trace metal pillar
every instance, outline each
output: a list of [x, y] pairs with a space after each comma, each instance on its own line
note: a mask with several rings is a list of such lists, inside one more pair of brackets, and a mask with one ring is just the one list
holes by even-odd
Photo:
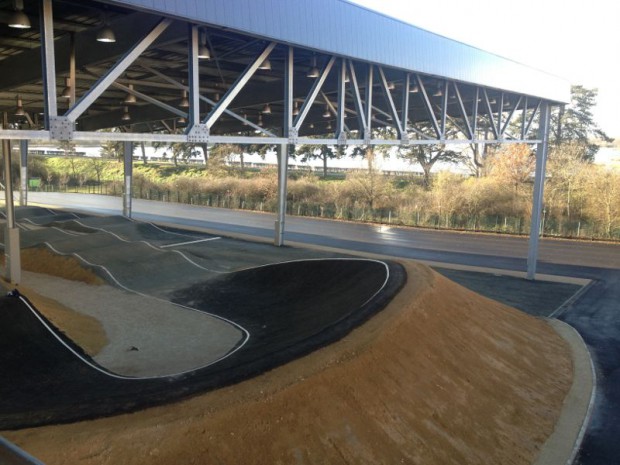
[[124, 161], [124, 183], [123, 206], [123, 216], [131, 218], [132, 214], [132, 188], [133, 166], [133, 144], [130, 140], [123, 143]]
[[538, 138], [541, 142], [537, 145], [536, 154], [536, 165], [531, 223], [528, 252], [527, 265], [527, 279], [531, 280], [535, 279], [538, 254], [542, 207], [543, 205], [544, 184], [545, 178], [547, 153], [548, 149], [548, 140], [550, 113], [549, 103], [545, 102], [540, 106], [540, 119], [538, 131]]
[[50, 129], [50, 118], [54, 118], [58, 115], [56, 85], [56, 72], [55, 59], [52, 0], [44, 0], [41, 4], [41, 37], [42, 45], [41, 50], [42, 52], [43, 82], [45, 118], [45, 128]]
[[284, 231], [287, 200], [287, 185], [288, 163], [289, 144], [281, 144], [278, 155], [278, 201], [277, 216], [275, 224], [275, 232], [274, 245], [281, 246], [284, 244]]
[[278, 200], [277, 217], [275, 223], [275, 230], [274, 245], [281, 246], [284, 244], [284, 236], [287, 194], [288, 157], [289, 150], [295, 146], [290, 143], [292, 134], [297, 133], [297, 129], [293, 127], [293, 85], [294, 57], [293, 48], [289, 47], [285, 62], [284, 73], [284, 104], [283, 127], [283, 136], [289, 138], [289, 143], [284, 143], [280, 145], [278, 156]]
[[12, 283], [18, 283], [21, 279], [21, 270], [19, 229], [16, 227], [14, 209], [13, 186], [11, 168], [11, 152], [10, 141], [7, 139], [3, 139], [2, 144], [4, 160], [5, 188], [5, 198], [6, 214], [7, 220], [5, 234], [5, 276], [6, 280]]
[[21, 140], [20, 143], [20, 206], [27, 206], [28, 188], [28, 164], [27, 166], [28, 158], [28, 140]]

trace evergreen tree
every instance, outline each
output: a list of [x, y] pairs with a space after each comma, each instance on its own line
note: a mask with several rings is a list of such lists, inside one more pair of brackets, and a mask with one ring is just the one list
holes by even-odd
[[582, 157], [586, 161], [593, 161], [595, 155], [600, 147], [595, 141], [609, 142], [613, 141], [598, 125], [594, 120], [592, 111], [596, 104], [596, 100], [598, 93], [598, 89], [588, 89], [580, 85], [573, 85], [571, 88], [571, 102], [564, 108], [554, 115], [551, 124], [550, 142], [556, 145], [560, 145], [568, 142], [581, 144], [584, 148]]

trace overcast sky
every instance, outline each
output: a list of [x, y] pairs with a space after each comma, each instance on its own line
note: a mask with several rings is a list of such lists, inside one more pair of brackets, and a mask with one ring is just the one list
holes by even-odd
[[422, 28], [503, 56], [565, 78], [572, 83], [599, 89], [598, 104], [594, 112], [597, 123], [612, 137], [620, 137], [620, 6], [620, 2], [612, 0], [435, 0], [348, 0]]

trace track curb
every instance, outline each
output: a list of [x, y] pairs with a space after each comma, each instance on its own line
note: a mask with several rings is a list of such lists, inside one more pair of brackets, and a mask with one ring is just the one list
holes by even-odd
[[553, 432], [542, 447], [540, 453], [532, 465], [572, 465], [578, 453], [591, 417], [596, 393], [596, 374], [590, 352], [581, 335], [571, 326], [557, 319], [546, 319], [553, 329], [570, 345], [574, 372], [572, 385], [564, 401], [563, 407]]

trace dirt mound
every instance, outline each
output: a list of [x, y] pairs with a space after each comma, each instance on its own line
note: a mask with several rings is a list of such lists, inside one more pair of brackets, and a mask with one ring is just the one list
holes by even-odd
[[23, 269], [37, 273], [47, 274], [69, 280], [83, 282], [87, 284], [101, 285], [105, 282], [92, 271], [87, 268], [76, 258], [72, 256], [62, 256], [54, 253], [48, 249], [39, 247], [21, 249], [21, 261]]
[[408, 283], [387, 308], [339, 342], [245, 382], [174, 404], [101, 420], [3, 433], [7, 437], [49, 465], [72, 463], [90, 464], [121, 463], [125, 465], [187, 463], [322, 464], [365, 463], [445, 465], [450, 464], [530, 464], [555, 424], [573, 373], [567, 344], [542, 320], [536, 319], [467, 291], [421, 265], [407, 264]]
[[[401, 265], [361, 259], [330, 259], [294, 261], [253, 268], [229, 274], [180, 291], [177, 297], [197, 311], [211, 312], [215, 317], [209, 327], [196, 333], [195, 329], [178, 330], [172, 322], [167, 328], [174, 333], [174, 339], [203, 338], [212, 342], [202, 347], [205, 363], [181, 370], [164, 363], [167, 369], [153, 377], [136, 375], [138, 369], [121, 362], [119, 372], [113, 373], [86, 356], [81, 360], [59, 342], [59, 338], [72, 347], [76, 344], [84, 345], [88, 340], [72, 340], [71, 325], [62, 323], [56, 328], [46, 328], [42, 315], [25, 300], [0, 298], [0, 365], [5, 367], [4, 374], [13, 384], [0, 384], [0, 428], [13, 429], [109, 416], [174, 401], [248, 379], [340, 339], [384, 307], [404, 284], [406, 277]], [[110, 296], [106, 303], [122, 308], [129, 300], [116, 301]], [[81, 296], [79, 302], [86, 304], [96, 291]], [[155, 319], [148, 319], [142, 324], [160, 329]], [[75, 296], [69, 283], [64, 293]], [[169, 312], [187, 311], [171, 305]], [[96, 299], [107, 299], [105, 292]], [[117, 376], [125, 373], [133, 379]], [[71, 312], [63, 315], [71, 319]]]

